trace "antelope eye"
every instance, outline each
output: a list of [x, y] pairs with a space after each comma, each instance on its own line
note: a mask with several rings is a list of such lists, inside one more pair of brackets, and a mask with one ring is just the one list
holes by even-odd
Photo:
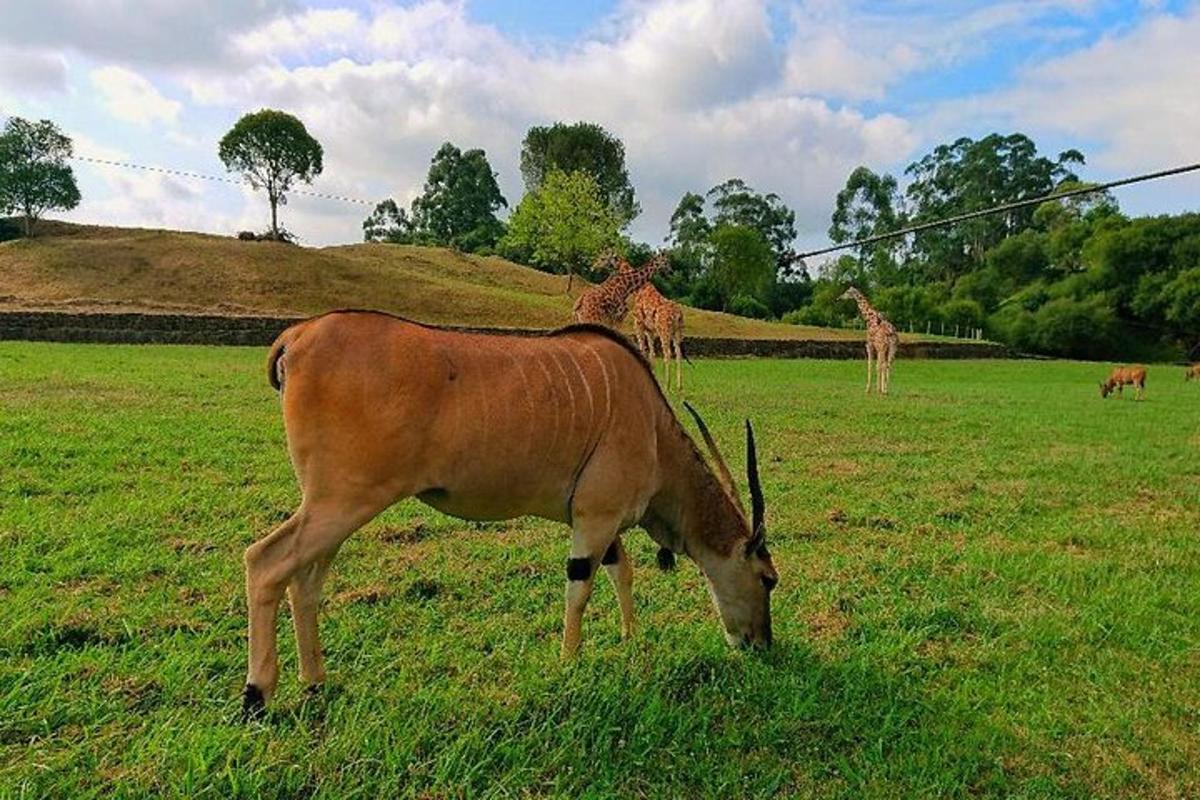
[[763, 585], [768, 592], [772, 591], [775, 587], [777, 585], [778, 579], [774, 577], [764, 575], [761, 579]]

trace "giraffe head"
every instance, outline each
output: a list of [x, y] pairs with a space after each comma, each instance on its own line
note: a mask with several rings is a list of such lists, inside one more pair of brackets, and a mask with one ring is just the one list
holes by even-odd
[[599, 272], [608, 272], [621, 271], [625, 261], [615, 249], [611, 248], [607, 248], [597, 253], [592, 267]]
[[839, 300], [852, 300], [857, 302], [864, 297], [860, 291], [853, 286], [849, 286], [846, 290], [839, 298]]

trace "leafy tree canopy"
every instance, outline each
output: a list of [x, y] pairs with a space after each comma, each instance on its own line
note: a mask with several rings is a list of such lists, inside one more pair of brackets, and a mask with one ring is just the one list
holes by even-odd
[[557, 122], [550, 126], [535, 126], [528, 131], [523, 142], [520, 158], [520, 166], [526, 189], [530, 193], [537, 191], [552, 172], [557, 171], [565, 173], [583, 172], [592, 176], [596, 183], [601, 200], [615, 213], [623, 228], [641, 212], [625, 164], [625, 149], [621, 140], [597, 124], [582, 121], [572, 124]]
[[451, 247], [469, 252], [485, 251], [493, 247], [504, 233], [504, 225], [494, 213], [508, 204], [499, 189], [495, 175], [482, 149], [462, 150], [446, 141], [432, 159], [423, 192], [413, 201], [411, 215], [389, 198], [379, 204], [363, 224], [364, 240], [425, 244]]
[[48, 210], [68, 210], [76, 207], [81, 198], [72, 169], [67, 162], [72, 154], [72, 141], [50, 120], [34, 122], [18, 117], [10, 117], [0, 135], [0, 213], [19, 213], [23, 218], [24, 236], [32, 235], [34, 223]]
[[532, 265], [545, 271], [573, 276], [577, 272], [586, 271], [602, 250], [619, 248], [622, 244], [621, 234], [622, 220], [605, 200], [595, 179], [590, 173], [579, 171], [568, 173], [555, 170], [547, 174], [537, 189], [526, 194], [511, 216], [507, 232], [498, 244], [500, 252], [515, 260]]
[[266, 189], [271, 209], [271, 233], [279, 238], [277, 207], [287, 203], [287, 191], [298, 181], [308, 183], [323, 170], [323, 151], [319, 142], [312, 137], [299, 119], [283, 111], [265, 109], [242, 116], [219, 143], [218, 154], [228, 170], [241, 173], [255, 189]]

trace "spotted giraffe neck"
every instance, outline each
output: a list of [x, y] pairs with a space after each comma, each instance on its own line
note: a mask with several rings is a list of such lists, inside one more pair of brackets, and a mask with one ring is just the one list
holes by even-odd
[[882, 322], [882, 316], [869, 302], [865, 297], [860, 294], [854, 297], [860, 313], [869, 326], [875, 326]]

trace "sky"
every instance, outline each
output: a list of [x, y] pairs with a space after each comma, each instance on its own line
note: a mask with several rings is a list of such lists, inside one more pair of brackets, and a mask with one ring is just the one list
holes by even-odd
[[[280, 219], [308, 245], [361, 241], [361, 223], [375, 202], [390, 196], [405, 205], [420, 192], [431, 157], [442, 142], [485, 150], [511, 207], [524, 193], [518, 165], [521, 140], [530, 126], [562, 121], [596, 121], [621, 138], [642, 213], [630, 226], [633, 237], [658, 245], [680, 196], [740, 176], [761, 192], [775, 192], [796, 211], [800, 249], [825, 245], [834, 196], [857, 165], [895, 174], [940, 143], [997, 132], [1024, 131], [1049, 156], [1076, 147], [1088, 157], [1081, 177], [1098, 181], [1200, 161], [1200, 2], [1140, 0], [574, 0], [568, 3], [502, 0], [43, 0], [7, 7], [0, 33], [0, 114], [52, 119], [74, 139], [77, 155], [224, 175], [216, 144], [241, 114], [263, 107], [297, 114], [324, 147], [324, 173], [307, 189], [360, 199], [364, 205], [293, 194]], [[233, 233], [270, 224], [266, 198], [243, 186], [78, 162], [75, 167], [84, 201], [67, 218], [89, 223]], [[1200, 177], [1183, 176], [1119, 191], [1118, 200], [1129, 214], [1151, 214], [1200, 209]]]

